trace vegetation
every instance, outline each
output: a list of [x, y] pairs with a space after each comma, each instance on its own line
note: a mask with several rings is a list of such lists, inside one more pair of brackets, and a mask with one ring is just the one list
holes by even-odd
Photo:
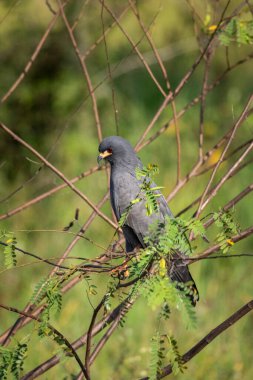
[[[1, 154], [0, 169], [0, 231], [1, 318], [0, 379], [56, 378], [61, 379], [155, 379], [167, 376], [178, 379], [220, 379], [253, 378], [251, 354], [252, 299], [251, 269], [252, 255], [252, 175], [253, 149], [252, 82], [253, 5], [248, 1], [222, 0], [218, 2], [194, 0], [104, 1], [53, 0], [42, 2], [29, 1], [2, 1], [0, 5], [1, 16], [0, 143]], [[127, 138], [133, 145], [146, 166], [135, 173], [142, 183], [140, 196], [133, 200], [117, 225], [111, 210], [108, 189], [108, 168], [96, 166], [97, 147], [103, 137], [118, 134]], [[158, 190], [163, 192], [175, 216], [166, 226], [152, 225], [147, 240], [148, 248], [126, 255], [121, 230], [130, 208], [144, 196], [148, 215], [157, 212], [159, 207]], [[188, 287], [168, 281], [167, 271], [175, 259], [189, 264], [200, 293], [200, 300], [194, 309], [190, 303]], [[184, 251], [185, 257], [173, 258], [174, 250]], [[159, 186], [153, 189], [150, 184], [153, 177]]]

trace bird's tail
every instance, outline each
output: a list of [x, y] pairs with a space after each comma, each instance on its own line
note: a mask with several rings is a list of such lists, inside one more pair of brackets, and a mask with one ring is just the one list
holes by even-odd
[[172, 281], [174, 281], [178, 283], [177, 288], [178, 286], [178, 289], [184, 290], [189, 298], [193, 306], [195, 306], [197, 301], [199, 300], [199, 293], [196, 285], [195, 282], [192, 277], [187, 265], [182, 262], [182, 260], [177, 260], [179, 261], [174, 261], [169, 263], [168, 270], [168, 275]]

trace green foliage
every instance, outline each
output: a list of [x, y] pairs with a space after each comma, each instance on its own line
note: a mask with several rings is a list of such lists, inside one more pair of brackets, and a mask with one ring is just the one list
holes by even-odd
[[133, 277], [140, 278], [149, 266], [153, 260], [155, 253], [156, 255], [156, 250], [151, 246], [150, 246], [143, 250], [140, 250], [136, 256], [137, 257], [133, 257], [132, 264], [130, 268], [129, 269], [130, 276]]
[[[62, 279], [55, 277], [51, 277], [49, 278], [43, 279], [37, 284], [35, 286], [33, 294], [31, 298], [31, 303], [37, 306], [44, 299], [44, 304], [43, 309], [40, 315], [40, 320], [38, 326], [38, 335], [41, 337], [48, 337], [52, 339], [59, 347], [61, 352], [60, 355], [65, 354], [71, 355], [71, 351], [69, 349], [66, 345], [64, 338], [53, 329], [50, 324], [50, 320], [53, 314], [59, 314], [61, 310], [62, 306], [62, 298], [61, 287]], [[67, 272], [66, 277], [70, 276]]]
[[153, 177], [159, 173], [159, 169], [157, 165], [153, 164], [150, 164], [146, 167], [141, 168], [143, 169], [137, 168], [136, 169], [136, 178], [141, 181], [140, 184], [140, 193], [145, 195], [145, 205], [147, 213], [147, 215], [150, 215], [159, 211], [159, 206], [157, 200], [157, 198], [161, 196], [161, 193], [158, 191], [163, 188], [159, 186], [154, 186], [152, 185]]
[[162, 359], [164, 359], [164, 351], [163, 342], [164, 342], [159, 333], [158, 331], [153, 337], [152, 337], [150, 346], [151, 350], [149, 368], [149, 379], [152, 380], [156, 380], [161, 370], [162, 366]]
[[27, 355], [28, 346], [26, 342], [20, 343], [22, 342], [18, 342], [14, 348], [12, 350], [4, 348], [5, 347], [0, 347], [0, 355], [1, 353], [0, 360], [1, 358], [0, 367], [0, 379], [4, 380], [9, 378], [8, 375], [9, 371], [13, 376], [13, 378], [17, 380], [20, 379], [20, 375], [23, 370], [24, 361]]
[[[64, 337], [60, 334], [59, 334], [51, 328], [52, 327], [48, 325], [40, 335], [40, 336], [44, 337], [48, 337], [54, 341], [57, 345], [59, 349], [58, 355], [60, 356], [64, 356], [69, 355], [67, 356], [72, 356], [73, 354], [69, 347], [66, 344]], [[39, 331], [40, 333], [41, 331], [41, 325]]]
[[0, 367], [0, 379], [6, 380], [7, 378], [8, 373], [8, 369], [10, 366], [13, 354], [11, 350], [4, 347], [0, 347], [0, 360], [1, 358]]
[[136, 178], [140, 180], [144, 178], [148, 178], [153, 180], [155, 176], [159, 174], [159, 169], [158, 165], [150, 163], [146, 166], [148, 167], [137, 168], [139, 167], [136, 168]]
[[150, 226], [150, 234], [144, 240], [147, 245], [155, 246], [157, 252], [162, 258], [165, 254], [165, 257], [178, 251], [187, 255], [192, 255], [192, 248], [188, 238], [193, 233], [196, 239], [199, 236], [203, 238], [205, 235], [205, 230], [203, 222], [201, 220], [193, 218], [189, 219], [178, 218], [174, 218], [166, 217], [165, 223], [155, 222]]
[[157, 275], [155, 275], [146, 279], [146, 280], [140, 290], [140, 293], [147, 299], [147, 303], [152, 309], [156, 309], [157, 307], [163, 305], [166, 301], [170, 306], [170, 308], [176, 307], [180, 301], [179, 298], [180, 298], [179, 293], [174, 285], [168, 278], [164, 277], [163, 278]]
[[173, 374], [176, 375], [180, 372], [183, 372], [184, 368], [185, 369], [182, 357], [179, 352], [178, 345], [176, 339], [172, 336], [167, 336], [169, 335], [166, 336], [168, 343], [168, 352], [167, 350], [166, 356], [169, 360], [170, 363], [172, 367]]
[[191, 247], [185, 232], [190, 232], [189, 223], [185, 223], [182, 219], [166, 217], [165, 223], [161, 223], [157, 221], [150, 226], [150, 234], [145, 239], [145, 244], [155, 247], [157, 252], [162, 256], [171, 254], [173, 249], [173, 251], [178, 250], [187, 254], [191, 254]]
[[155, 186], [157, 187], [152, 186], [152, 181], [154, 176], [159, 173], [158, 165], [150, 164], [146, 167], [140, 168], [136, 167], [136, 177], [140, 182], [140, 191], [136, 198], [132, 200], [128, 206], [122, 214], [120, 219], [118, 223], [119, 227], [122, 227], [125, 223], [129, 214], [129, 213], [134, 205], [144, 200], [147, 213], [148, 216], [159, 211], [159, 207], [158, 205], [157, 198], [161, 196], [160, 192], [157, 192], [163, 187]]
[[175, 282], [173, 282], [167, 277], [162, 277], [158, 274], [153, 276], [146, 279], [143, 283], [139, 290], [140, 294], [146, 298], [148, 306], [149, 306], [154, 310], [161, 307], [160, 318], [164, 318], [166, 319], [169, 317], [171, 309], [178, 310], [182, 319], [187, 327], [191, 327], [191, 328], [196, 326], [196, 317], [195, 310], [187, 296], [189, 293], [187, 285], [186, 284], [184, 288]]
[[167, 302], [164, 302], [164, 303], [161, 307], [159, 318], [161, 319], [168, 320], [170, 318], [171, 312], [169, 305]]
[[38, 282], [35, 286], [33, 294], [30, 302], [36, 305], [38, 305], [42, 300], [45, 296], [45, 301], [47, 305], [47, 308], [51, 309], [52, 311], [56, 311], [59, 313], [61, 309], [62, 303], [61, 284], [62, 280], [56, 277], [51, 277], [49, 278], [44, 278]]
[[225, 46], [228, 46], [233, 42], [237, 43], [238, 46], [252, 44], [253, 42], [253, 20], [243, 20], [238, 17], [233, 17], [230, 21], [226, 27], [225, 30], [220, 33], [219, 38], [220, 42]]
[[106, 293], [104, 297], [104, 305], [103, 303], [104, 309], [104, 313], [106, 313], [111, 310], [111, 298], [115, 297], [114, 296], [115, 290], [116, 292], [117, 286], [116, 282], [113, 278], [113, 280], [109, 282]]
[[[139, 279], [136, 285], [137, 292], [145, 298], [149, 307], [153, 310], [159, 309], [159, 320], [168, 320], [173, 310], [180, 313], [180, 318], [187, 328], [196, 328], [197, 323], [195, 310], [191, 303], [189, 296], [193, 296], [191, 284], [173, 282], [168, 278], [167, 273], [170, 267], [173, 256], [178, 252], [182, 252], [187, 255], [193, 254], [188, 238], [189, 235], [193, 233], [195, 238], [205, 236], [205, 230], [203, 221], [196, 219], [187, 220], [180, 218], [167, 218], [166, 223], [154, 222], [150, 227], [150, 232], [149, 236], [145, 238], [146, 249], [140, 250], [136, 256], [132, 259], [132, 264], [129, 270], [131, 276]], [[184, 370], [182, 359], [178, 349], [177, 340], [172, 336], [166, 336], [167, 350], [165, 355], [164, 340], [158, 333], [153, 337], [151, 344], [151, 354], [149, 374], [150, 379], [156, 379], [162, 365], [162, 360], [166, 357], [170, 361], [174, 375]], [[221, 211], [214, 214], [215, 224], [219, 231], [217, 235], [217, 240], [221, 243], [221, 247], [225, 252], [232, 244], [231, 237], [238, 232], [239, 227], [233, 219], [232, 213]], [[148, 269], [152, 266], [154, 273], [153, 275], [147, 275]]]
[[[187, 328], [195, 328], [197, 324], [195, 310], [190, 300], [194, 295], [191, 283], [186, 283], [172, 282], [169, 278], [167, 274], [173, 264], [173, 260], [175, 257], [179, 259], [183, 253], [182, 260], [184, 259], [184, 255], [191, 255], [193, 252], [189, 241], [189, 237], [192, 233], [195, 238], [205, 236], [205, 229], [203, 221], [195, 218], [188, 219], [167, 217], [163, 224], [158, 220], [153, 222], [150, 226], [149, 234], [143, 239], [147, 248], [141, 250], [132, 258], [129, 270], [130, 276], [138, 280], [134, 287], [134, 291], [143, 296], [146, 300], [149, 307], [153, 310], [159, 309], [159, 321], [169, 319], [171, 312], [177, 310], [180, 314], [180, 318]], [[233, 243], [230, 238], [238, 232], [239, 227], [234, 221], [231, 212], [221, 211], [213, 214], [215, 224], [218, 229], [216, 240], [221, 244], [221, 248], [225, 253]], [[150, 371], [149, 375], [151, 379], [156, 379], [162, 365], [162, 361], [165, 356], [164, 339], [157, 333], [153, 338], [151, 344], [151, 348]], [[174, 375], [184, 370], [183, 364], [176, 340], [173, 336], [166, 336], [167, 348], [166, 358], [170, 361]], [[141, 192], [151, 203], [150, 193], [151, 179], [149, 173], [149, 169], [137, 169], [137, 179], [145, 178], [140, 184]], [[154, 203], [149, 211], [156, 212]], [[125, 217], [134, 203], [132, 201], [126, 213]], [[120, 324], [123, 326], [125, 321], [124, 316]], [[131, 290], [129, 297], [131, 299], [133, 290]], [[152, 275], [149, 274], [152, 267]], [[155, 187], [155, 192], [159, 189]]]
[[199, 235], [202, 237], [204, 236], [206, 232], [203, 222], [201, 220], [194, 218], [192, 218], [188, 220], [180, 219], [185, 232], [193, 233], [196, 239]]
[[[69, 178], [94, 166], [98, 142], [91, 103], [86, 100], [88, 91], [74, 51], [66, 38], [66, 31], [63, 24], [58, 22], [49, 34], [43, 48], [25, 78], [2, 107], [2, 121], [46, 156], [50, 149], [54, 150], [52, 158], [56, 167], [60, 166]], [[135, 53], [128, 57], [130, 50], [129, 43], [118, 28], [111, 27], [106, 35], [111, 66], [118, 65], [114, 86], [120, 127], [119, 134], [129, 139], [133, 145], [139, 139], [144, 128], [155, 115], [163, 100], [142, 64], [135, 66]], [[162, 11], [158, 10], [157, 0], [148, 2], [138, 2], [139, 11], [147, 27], [155, 31], [155, 42], [161, 51], [172, 88], [176, 88], [198, 54], [191, 15], [186, 2], [164, 1]], [[4, 17], [1, 24], [1, 56], [3, 65], [1, 87], [1, 96], [15, 83], [44, 32], [52, 16], [45, 2], [25, 1], [10, 9], [10, 2], [5, 0], [1, 4], [1, 13]], [[227, 260], [202, 261], [193, 266], [199, 274], [197, 281], [205, 300], [198, 305], [201, 316], [198, 329], [205, 331], [209, 329], [213, 315], [222, 320], [225, 303], [227, 310], [234, 309], [236, 300], [250, 295], [250, 265], [242, 258], [228, 263], [233, 267], [233, 276], [226, 276], [226, 289], [219, 293], [219, 284], [223, 281], [224, 271], [219, 269]], [[212, 147], [221, 133], [225, 133], [244, 105], [252, 86], [252, 69], [249, 61], [230, 73], [214, 92], [207, 94], [204, 141], [204, 148]], [[188, 379], [203, 379], [203, 372], [207, 379], [222, 378], [252, 378], [250, 326], [246, 320], [243, 329], [238, 325], [227, 350], [228, 340], [224, 346], [211, 345], [200, 362], [183, 376]], [[89, 209], [69, 191], [61, 191], [24, 211], [2, 221], [4, 227], [13, 230], [52, 229], [66, 224], [63, 218], [69, 219], [76, 207], [82, 209], [81, 221], [88, 217]], [[166, 107], [146, 138], [146, 144], [150, 136], [152, 142], [140, 152], [144, 162], [157, 158], [160, 164], [161, 182], [168, 193], [174, 185], [177, 158], [173, 127], [163, 129], [164, 133], [160, 135], [159, 129], [167, 124], [171, 117], [170, 107]], [[3, 134], [0, 143], [2, 155], [1, 170], [1, 198], [9, 194], [31, 177], [37, 167], [27, 160], [24, 149]], [[88, 59], [88, 69], [95, 88], [99, 114], [103, 128], [103, 136], [116, 134], [110, 92], [110, 84], [107, 80], [97, 89], [100, 79], [109, 74], [104, 71], [107, 64], [103, 39], [96, 45]], [[42, 277], [51, 269], [42, 263], [3, 273], [1, 299], [7, 304], [13, 304], [19, 287], [19, 302], [24, 306], [27, 302], [27, 291], [38, 276]], [[78, 19], [81, 5], [77, 2], [66, 9], [70, 22], [78, 21], [78, 27], [73, 30], [85, 56], [85, 50], [101, 35], [101, 9], [90, 2]], [[98, 364], [94, 366], [94, 378], [112, 378], [116, 371], [126, 370], [123, 376], [117, 373], [119, 379], [136, 378], [143, 363], [134, 362], [133, 368], [126, 360], [122, 365], [123, 354], [115, 338], [105, 349], [114, 359], [114, 367], [104, 352], [98, 358]], [[198, 144], [198, 103], [182, 120], [179, 115], [182, 151], [181, 167], [182, 179], [196, 158], [196, 148]], [[43, 169], [32, 183], [28, 183], [9, 200], [1, 203], [2, 213], [7, 212], [62, 182]], [[22, 233], [22, 244], [38, 252], [45, 258], [60, 256], [70, 236], [51, 233], [49, 239], [45, 238], [45, 233]], [[73, 308], [66, 308], [59, 323], [69, 337], [79, 337], [88, 321], [89, 313], [77, 312], [75, 306], [79, 301], [80, 293], [78, 285], [71, 293]], [[138, 305], [132, 312], [132, 326], [136, 326], [134, 339], [128, 339], [130, 352], [135, 352], [146, 343], [145, 338], [153, 327], [153, 318], [145, 317], [145, 324], [139, 325]], [[172, 203], [172, 208], [179, 211], [182, 206], [192, 202], [200, 189], [205, 187], [206, 176], [191, 177], [188, 188], [179, 193]], [[203, 70], [196, 70], [193, 78], [175, 100], [178, 115], [184, 106], [198, 95], [203, 82]], [[226, 204], [248, 181], [252, 172], [247, 168], [238, 173], [230, 185], [226, 185], [226, 190], [218, 193], [214, 205]], [[80, 182], [80, 187], [94, 203], [104, 195], [103, 173], [99, 173]], [[206, 24], [218, 19], [223, 9], [223, 3], [211, 1], [203, 2], [193, 0], [191, 4], [201, 19], [208, 12]], [[162, 273], [167, 268], [161, 268], [162, 258], [171, 255], [154, 251], [146, 257], [144, 251], [134, 271], [131, 265], [132, 275], [144, 274], [152, 259]], [[227, 69], [222, 49], [216, 49], [214, 45], [209, 73], [209, 85]], [[111, 230], [96, 217], [89, 230], [95, 241], [105, 246]], [[143, 33], [134, 17], [123, 17], [124, 28], [139, 41]], [[101, 251], [82, 240], [72, 252], [95, 258]], [[229, 38], [229, 44], [234, 47], [231, 57], [233, 63], [244, 59], [250, 52], [250, 46], [236, 50], [236, 41]], [[252, 218], [249, 201], [244, 200], [237, 205], [245, 225], [250, 225]], [[251, 137], [252, 127], [248, 119], [244, 128], [239, 129], [234, 148]], [[95, 276], [95, 289], [91, 283], [88, 293], [92, 295], [97, 291], [99, 297], [104, 288], [105, 276]], [[235, 8], [243, 6], [239, 11], [244, 14], [248, 6], [240, 1], [232, 3], [224, 17], [229, 17]], [[54, 368], [55, 378], [71, 377], [66, 372], [71, 367], [61, 366]], [[30, 350], [28, 367], [32, 368], [38, 364], [37, 350]], [[186, 335], [180, 325], [172, 320], [168, 322], [173, 333], [179, 329], [183, 340]], [[151, 66], [156, 77], [166, 91], [166, 85], [157, 65]], [[113, 10], [117, 16], [128, 3], [112, 2]], [[6, 313], [2, 325], [6, 327], [13, 323], [13, 315]], [[169, 305], [165, 303], [160, 311], [169, 318]], [[144, 37], [142, 50], [149, 55], [150, 49]], [[104, 12], [106, 30], [112, 22], [111, 18]], [[62, 133], [56, 150], [53, 142], [61, 129]], [[46, 340], [41, 343], [41, 351], [49, 354]], [[84, 307], [89, 308], [88, 297], [83, 297]], [[251, 246], [245, 242], [241, 249], [248, 251]], [[224, 360], [219, 360], [220, 352], [224, 352]], [[228, 300], [229, 292], [235, 295]], [[106, 303], [109, 309], [111, 296]], [[240, 287], [234, 286], [240, 279]], [[106, 205], [103, 210], [110, 213]]]
[[54, 279], [54, 281], [50, 281], [50, 287], [49, 285], [46, 291], [46, 302], [48, 306], [49, 307], [47, 308], [56, 313], [60, 313], [62, 306], [62, 296], [60, 284], [58, 279]]
[[[180, 291], [181, 300], [181, 304], [178, 310], [182, 310], [181, 315], [180, 315], [186, 327], [186, 328], [193, 329], [197, 327], [197, 319], [195, 309], [192, 304], [190, 300], [189, 296], [191, 293], [191, 287], [187, 284], [179, 283], [178, 282], [177, 287]], [[193, 294], [193, 298], [195, 298], [194, 296]]]
[[28, 347], [26, 343], [18, 343], [13, 352], [12, 358], [11, 369], [12, 374], [13, 372], [14, 378], [18, 380], [20, 378], [20, 374], [23, 370], [23, 368], [24, 360], [27, 355], [27, 353]]
[[122, 227], [125, 223], [129, 214], [130, 210], [132, 209], [133, 205], [141, 201], [141, 199], [137, 197], [136, 199], [132, 200], [128, 206], [122, 214], [119, 221], [118, 222], [119, 227]]
[[13, 232], [4, 232], [2, 235], [2, 237], [6, 239], [6, 244], [7, 244], [4, 248], [4, 263], [6, 268], [9, 269], [15, 266], [16, 266], [17, 262], [15, 247], [17, 243], [16, 237], [15, 237]]
[[218, 213], [214, 213], [213, 216], [216, 225], [221, 231], [217, 234], [216, 239], [219, 244], [221, 249], [223, 253], [226, 253], [234, 244], [234, 243], [231, 239], [233, 235], [238, 233], [239, 231], [239, 227], [238, 223], [235, 222], [234, 219], [232, 212], [226, 211], [228, 212], [222, 212], [222, 211]]
[[150, 347], [151, 348], [149, 370], [149, 380], [156, 380], [161, 371], [164, 359], [168, 360], [172, 367], [173, 374], [176, 375], [180, 372], [183, 372], [185, 368], [184, 365], [181, 354], [179, 352], [178, 345], [176, 339], [172, 336], [167, 335], [162, 335], [158, 332], [152, 337]]
[[56, 277], [52, 277], [48, 278], [44, 278], [38, 282], [35, 286], [33, 294], [30, 302], [37, 306], [44, 298], [45, 304], [40, 318], [41, 320], [39, 327], [38, 334], [41, 336], [45, 336], [49, 334], [50, 330], [48, 326], [51, 316], [51, 315], [56, 313], [59, 314], [61, 310], [62, 305], [62, 301], [61, 284], [62, 280]]
[[96, 295], [98, 293], [97, 290], [97, 286], [93, 284], [89, 284], [89, 294], [94, 295]]
[[35, 305], [38, 305], [42, 300], [45, 294], [45, 291], [48, 280], [49, 279], [44, 277], [35, 285], [33, 293], [31, 297], [30, 302], [31, 303]]

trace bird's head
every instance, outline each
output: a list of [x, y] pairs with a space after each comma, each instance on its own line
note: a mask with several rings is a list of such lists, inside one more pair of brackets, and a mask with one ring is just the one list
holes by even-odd
[[100, 144], [98, 149], [100, 153], [97, 159], [98, 163], [103, 159], [110, 162], [111, 165], [133, 166], [136, 167], [138, 164], [139, 160], [136, 155], [134, 150], [128, 141], [118, 136], [111, 136], [104, 139]]

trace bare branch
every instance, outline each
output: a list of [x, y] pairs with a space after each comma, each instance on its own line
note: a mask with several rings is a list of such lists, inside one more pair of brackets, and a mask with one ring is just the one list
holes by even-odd
[[[66, 337], [50, 324], [48, 324], [48, 328], [56, 335], [63, 340], [65, 344], [70, 350], [72, 354], [76, 360], [82, 371], [82, 372], [86, 379], [87, 379], [87, 375], [86, 370], [81, 361], [81, 360], [78, 355], [72, 344], [68, 341]], [[13, 312], [31, 319], [36, 321], [38, 322], [42, 322], [42, 320], [41, 319], [27, 313], [21, 311], [15, 308], [6, 306], [2, 304], [0, 304], [0, 308]]]
[[91, 342], [92, 334], [94, 325], [98, 314], [100, 310], [104, 303], [106, 296], [104, 296], [98, 305], [94, 310], [91, 320], [90, 325], [87, 332], [86, 348], [85, 359], [85, 364], [88, 376], [88, 380], [90, 379], [90, 360]]
[[[243, 317], [253, 310], [253, 300], [251, 300], [241, 308], [234, 313], [228, 318], [216, 327], [211, 331], [195, 345], [188, 351], [182, 356], [183, 363], [187, 363], [195, 356], [200, 352], [218, 336], [240, 320]], [[157, 375], [159, 380], [172, 373], [172, 366], [168, 365], [162, 369], [161, 374]], [[139, 380], [148, 380], [148, 377], [146, 377]]]
[[174, 94], [171, 93], [166, 97], [163, 103], [155, 116], [144, 132], [141, 137], [138, 141], [135, 148], [138, 151], [142, 142], [153, 127], [161, 112], [173, 97], [174, 100], [176, 96], [177, 96], [193, 74], [205, 55], [208, 49], [214, 38], [216, 37], [217, 31], [223, 20], [224, 16], [231, 1], [232, 0], [228, 0], [226, 5], [223, 11], [219, 22], [217, 26], [217, 28], [210, 38], [205, 48], [202, 53], [195, 61], [192, 66], [185, 75], [180, 82], [173, 93]]
[[78, 47], [77, 42], [73, 33], [73, 31], [69, 23], [65, 14], [63, 5], [61, 1], [62, 0], [57, 0], [60, 9], [61, 15], [67, 29], [72, 44], [77, 56], [85, 77], [87, 84], [90, 96], [92, 100], [94, 116], [95, 116], [95, 120], [97, 128], [98, 139], [100, 143], [102, 140], [102, 131], [101, 126], [98, 109], [96, 99], [91, 81], [84, 58], [82, 59], [80, 51]]
[[[1, 98], [0, 103], [2, 104], [9, 98], [19, 85], [25, 77], [31, 68], [36, 59], [40, 52], [48, 37], [56, 22], [58, 17], [59, 17], [60, 12], [57, 12], [49, 23], [44, 34], [39, 42], [36, 47], [31, 57], [30, 57], [28, 62], [20, 75], [14, 83], [3, 97]], [[63, 5], [63, 7], [65, 7], [67, 3], [67, 1], [65, 1]]]
[[116, 129], [116, 135], [119, 135], [119, 129], [118, 114], [118, 110], [116, 105], [115, 92], [114, 86], [113, 83], [111, 68], [109, 57], [109, 53], [106, 38], [106, 32], [104, 22], [104, 0], [102, 0], [101, 13], [101, 19], [103, 34], [103, 38], [105, 50], [106, 59], [107, 63], [108, 74], [111, 88], [112, 96], [112, 102], [113, 106], [115, 123]]
[[154, 75], [148, 64], [146, 62], [143, 56], [138, 48], [130, 36], [127, 32], [122, 26], [119, 22], [118, 19], [113, 12], [107, 5], [104, 0], [99, 0], [103, 5], [103, 6], [115, 21], [122, 32], [130, 43], [133, 48], [137, 54], [141, 61], [145, 67], [148, 73], [158, 89], [163, 96], [166, 97], [166, 94], [157, 80]]
[[209, 69], [210, 65], [211, 53], [209, 53], [206, 58], [205, 61], [204, 73], [202, 87], [200, 101], [200, 120], [199, 141], [199, 160], [202, 161], [203, 157], [203, 153], [204, 133], [204, 118], [205, 106], [207, 91], [208, 83], [208, 79]]
[[[77, 243], [81, 238], [88, 228], [96, 216], [97, 214], [94, 210], [93, 212], [81, 228], [79, 232], [68, 246], [67, 248], [63, 253], [60, 259], [53, 269], [49, 274], [49, 278], [53, 276], [57, 271], [58, 267], [61, 266], [61, 265], [72, 250]], [[14, 325], [4, 333], [0, 339], [0, 341], [2, 340], [4, 345], [8, 343], [11, 336], [17, 332], [19, 328], [20, 328], [26, 324], [26, 320], [23, 318], [21, 318], [16, 321]], [[29, 302], [25, 308], [25, 312], [33, 312], [37, 312], [33, 310], [36, 306]], [[107, 199], [108, 197], [108, 193], [107, 193], [98, 204], [97, 207], [101, 207]], [[39, 315], [42, 310], [41, 306], [40, 308], [36, 308]], [[42, 290], [40, 289], [37, 291], [39, 292]], [[73, 283], [73, 287], [75, 284], [77, 283]], [[64, 289], [62, 291], [64, 294]], [[70, 289], [69, 287], [68, 290]]]
[[[65, 183], [59, 185], [44, 193], [28, 201], [14, 209], [11, 210], [4, 214], [0, 215], [0, 220], [3, 220], [8, 218], [22, 211], [54, 194], [60, 190], [61, 190], [69, 186]], [[69, 181], [73, 184], [82, 179], [96, 172], [97, 171], [102, 169], [97, 166], [93, 168], [92, 168], [87, 171], [84, 172]]]
[[[235, 243], [246, 238], [252, 234], [253, 234], [253, 226], [251, 226], [238, 234], [232, 237], [231, 240], [234, 244]], [[211, 254], [220, 250], [220, 248], [221, 244], [217, 244], [213, 246], [212, 246], [202, 252], [203, 253], [198, 254], [197, 258], [202, 259], [202, 258], [210, 256]]]
[[[217, 192], [221, 185], [217, 185], [216, 187], [211, 193], [208, 199], [209, 200], [204, 201], [215, 175], [219, 168], [221, 164], [232, 141], [233, 140], [237, 130], [245, 120], [247, 118], [249, 109], [253, 98], [252, 94], [247, 102], [247, 103], [238, 120], [235, 124], [232, 130], [231, 134], [223, 151], [216, 165], [215, 166], [209, 181], [208, 182], [201, 198], [200, 201], [198, 209], [196, 213], [196, 217], [198, 217], [200, 213], [203, 209], [209, 202], [211, 199]], [[234, 168], [236, 168], [249, 151], [253, 148], [253, 143], [250, 144], [250, 145], [244, 153], [233, 167]], [[228, 178], [230, 171], [231, 173], [232, 167], [225, 177], [219, 182], [222, 183], [225, 178]]]
[[[236, 62], [236, 63], [229, 68], [224, 71], [212, 84], [208, 86], [207, 91], [208, 92], [212, 91], [215, 87], [219, 85], [226, 75], [232, 70], [245, 63], [249, 60], [253, 58], [253, 54], [249, 55], [245, 58]], [[138, 148], [138, 151], [142, 149], [146, 146], [148, 145], [156, 139], [168, 129], [171, 125], [173, 121], [174, 120], [171, 120], [165, 124], [156, 132], [148, 139], [146, 141], [142, 142]], [[179, 119], [192, 107], [199, 103], [199, 102], [201, 98], [201, 94], [196, 97], [183, 108], [177, 115], [177, 119]], [[176, 186], [180, 186], [181, 180], [180, 183]]]
[[[119, 319], [123, 312], [125, 307], [127, 311], [128, 300], [124, 300], [121, 304], [116, 307], [111, 313], [104, 317], [95, 325], [93, 329], [92, 336], [97, 334], [114, 321]], [[54, 356], [38, 366], [31, 371], [22, 377], [21, 380], [31, 380], [36, 378], [41, 375], [60, 362], [60, 359], [58, 355], [54, 355]], [[72, 343], [73, 348], [76, 350], [86, 344], [87, 338], [87, 333], [86, 333], [78, 339]], [[94, 354], [95, 356], [95, 351]]]
[[37, 151], [29, 144], [22, 139], [12, 131], [4, 125], [5, 124], [0, 123], [0, 128], [2, 129], [14, 139], [31, 152], [38, 158], [48, 167], [59, 177], [80, 197], [94, 210], [95, 210], [98, 215], [110, 225], [114, 228], [117, 228], [117, 226], [89, 200], [89, 198], [73, 185], [73, 183], [66, 178], [62, 172], [61, 172], [53, 165], [47, 160]]

